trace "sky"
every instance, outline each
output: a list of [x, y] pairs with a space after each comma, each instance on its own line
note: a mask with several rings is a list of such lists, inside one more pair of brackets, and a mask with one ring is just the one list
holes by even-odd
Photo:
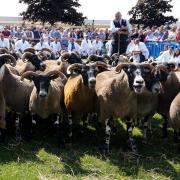
[[[82, 6], [80, 7], [79, 11], [83, 12], [83, 13], [88, 19], [101, 20], [109, 20], [114, 18], [115, 11], [116, 12], [120, 10], [124, 18], [128, 18], [127, 12], [136, 4], [137, 0], [79, 0], [79, 2]], [[26, 6], [17, 2], [20, 0], [0, 0], [4, 2], [1, 2], [0, 11], [0, 16], [18, 16], [20, 13], [21, 12], [26, 9]], [[180, 15], [179, 11], [180, 7], [180, 0], [173, 0], [171, 4], [174, 6], [173, 9], [172, 13], [171, 13], [174, 17], [179, 18], [179, 22], [180, 20]]]

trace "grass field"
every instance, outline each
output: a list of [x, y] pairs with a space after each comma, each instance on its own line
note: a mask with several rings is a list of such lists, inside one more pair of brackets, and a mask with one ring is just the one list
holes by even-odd
[[[153, 133], [148, 140], [148, 144], [143, 144], [141, 141], [141, 132], [138, 128], [134, 130], [134, 135], [136, 138], [139, 150], [139, 155], [134, 155], [128, 152], [126, 144], [126, 137], [123, 123], [120, 124], [119, 132], [115, 135], [112, 136], [111, 152], [111, 156], [105, 159], [99, 152], [98, 146], [99, 148], [100, 137], [97, 137], [94, 129], [90, 127], [85, 135], [75, 135], [73, 146], [63, 149], [58, 148], [55, 135], [37, 132], [37, 138], [30, 143], [24, 141], [18, 147], [14, 147], [8, 144], [0, 146], [0, 179], [7, 180], [32, 180], [36, 179], [45, 180], [60, 179], [64, 180], [75, 179], [91, 180], [98, 179], [107, 180], [124, 179], [122, 180], [131, 179], [141, 179], [145, 180], [152, 179], [163, 179], [161, 180], [170, 179], [180, 179], [180, 154], [178, 151], [178, 145], [174, 144], [172, 140], [172, 131], [169, 129], [169, 139], [164, 143], [161, 138], [161, 131], [160, 127], [162, 122], [159, 116], [156, 116], [156, 119], [153, 124]], [[11, 138], [8, 142], [12, 142]]]

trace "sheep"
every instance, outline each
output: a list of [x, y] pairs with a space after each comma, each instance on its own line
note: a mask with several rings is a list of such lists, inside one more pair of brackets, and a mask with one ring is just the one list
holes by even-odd
[[[11, 110], [16, 112], [23, 116], [24, 114], [28, 112], [29, 108], [28, 109], [30, 95], [34, 85], [27, 80], [21, 82], [21, 77], [12, 73], [8, 66], [4, 64], [10, 60], [11, 60], [13, 66], [15, 66], [16, 62], [15, 58], [13, 56], [9, 55], [1, 55], [0, 58], [0, 84], [1, 88], [0, 90], [2, 98], [4, 98], [4, 102], [0, 105], [0, 114], [4, 114], [5, 113], [4, 110], [5, 110], [4, 103], [5, 102], [6, 107], [10, 108]], [[3, 118], [0, 124], [2, 124], [4, 125], [0, 127], [1, 135], [3, 138], [4, 136], [3, 134], [6, 128], [6, 123], [4, 117]], [[19, 117], [16, 122], [16, 131], [19, 132]], [[18, 132], [17, 137], [17, 139], [20, 139], [20, 135]], [[1, 140], [4, 141], [4, 138]]]
[[180, 71], [173, 71], [171, 70], [175, 67], [172, 67], [167, 64], [166, 66], [162, 65], [157, 65], [157, 67], [159, 70], [159, 75], [162, 80], [161, 85], [162, 83], [163, 93], [160, 93], [159, 98], [159, 104], [157, 110], [157, 112], [163, 116], [165, 123], [164, 121], [163, 128], [163, 138], [166, 138], [167, 136], [167, 129], [169, 118], [169, 112], [170, 106], [173, 100], [180, 90], [180, 82], [179, 84], [180, 78]]
[[[134, 140], [132, 136], [132, 128], [133, 130], [132, 119], [136, 118], [138, 114], [138, 109], [137, 95], [141, 95], [145, 91], [146, 87], [145, 79], [150, 73], [151, 67], [147, 64], [129, 64], [123, 63], [118, 65], [115, 69], [115, 71], [103, 72], [97, 75], [96, 80], [96, 88], [95, 88], [98, 100], [99, 115], [99, 119], [105, 128], [105, 141], [103, 149], [105, 153], [109, 153], [109, 148], [111, 129], [111, 121], [112, 117], [118, 117], [125, 118], [126, 120], [128, 135], [128, 141], [132, 150], [136, 152], [137, 150]], [[145, 74], [144, 69], [148, 68], [150, 69], [148, 74]]]
[[29, 109], [32, 114], [36, 114], [40, 116], [40, 117], [44, 119], [48, 118], [51, 114], [60, 114], [61, 112], [61, 107], [60, 105], [63, 101], [63, 89], [67, 79], [64, 74], [58, 71], [52, 71], [46, 74], [41, 74], [43, 73], [38, 74], [34, 72], [28, 71], [22, 75], [22, 79], [26, 78], [33, 81], [35, 85], [30, 97], [29, 105]]
[[94, 89], [96, 82], [96, 75], [100, 72], [107, 70], [107, 66], [105, 63], [101, 62], [94, 62], [96, 63], [86, 64], [87, 65], [81, 64], [74, 64], [69, 66], [67, 72], [72, 75], [69, 77], [67, 82], [64, 88], [64, 103], [68, 114], [69, 128], [69, 142], [71, 141], [72, 135], [71, 129], [72, 123], [72, 117], [81, 117], [86, 114], [96, 112], [95, 109], [96, 94]]
[[178, 136], [177, 132], [180, 131], [180, 92], [179, 92], [172, 102], [170, 108], [169, 112], [170, 118], [169, 120], [170, 122], [171, 127], [174, 129], [174, 141], [177, 142], [178, 140]]
[[[58, 116], [62, 115], [63, 109], [64, 86], [67, 80], [66, 76], [62, 73], [58, 71], [52, 71], [48, 73], [44, 74], [41, 73], [39, 74], [29, 71], [22, 75], [22, 81], [25, 77], [26, 78], [33, 81], [35, 85], [30, 97], [29, 104], [29, 109], [32, 115], [33, 115], [37, 114], [40, 118], [45, 119], [46, 119], [52, 115], [57, 115], [57, 123], [59, 124], [60, 130], [60, 134], [64, 130], [60, 121], [60, 117]], [[59, 143], [63, 143], [63, 137], [59, 137]], [[35, 119], [31, 120], [34, 121], [34, 120]]]
[[[39, 70], [44, 71], [46, 67], [46, 66], [42, 60], [36, 55], [30, 52], [26, 52], [22, 55], [22, 59], [17, 61], [16, 69], [17, 69], [20, 75], [22, 75], [24, 72], [29, 71], [34, 71]], [[27, 63], [26, 61], [27, 58]]]

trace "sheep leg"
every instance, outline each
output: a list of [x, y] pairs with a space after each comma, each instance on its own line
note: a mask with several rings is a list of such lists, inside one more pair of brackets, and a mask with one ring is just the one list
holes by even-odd
[[6, 122], [4, 117], [0, 116], [0, 143], [4, 143], [6, 138]]
[[72, 128], [73, 122], [72, 118], [72, 114], [70, 114], [72, 113], [68, 114], [68, 121], [67, 134], [67, 143], [70, 144], [72, 143], [72, 134], [73, 136]]
[[164, 120], [163, 126], [162, 130], [163, 132], [162, 138], [165, 139], [167, 138], [167, 134], [168, 134], [167, 130], [168, 122], [168, 118], [164, 115], [162, 115]]
[[18, 113], [15, 121], [16, 138], [16, 140], [19, 144], [20, 143], [22, 138], [21, 137], [20, 123], [20, 116]]
[[84, 114], [83, 117], [83, 130], [81, 132], [83, 135], [87, 130], [87, 128], [89, 120], [89, 114]]
[[132, 151], [132, 152], [137, 153], [137, 149], [134, 138], [133, 137], [133, 132], [132, 134], [134, 126], [133, 121], [132, 119], [128, 118], [126, 120], [127, 130], [128, 140], [128, 144], [130, 148]]
[[148, 116], [146, 116], [145, 118], [144, 116], [143, 123], [143, 142], [146, 143], [147, 143], [147, 137], [148, 123]]
[[104, 145], [102, 151], [103, 149], [103, 154], [105, 155], [109, 155], [110, 151], [110, 147], [109, 149], [110, 145], [111, 132], [111, 128], [109, 119], [107, 119], [105, 123], [105, 140]]
[[58, 115], [57, 116], [57, 121], [56, 119], [58, 130], [58, 142], [59, 146], [64, 147], [65, 143], [64, 130], [64, 119], [62, 118], [64, 118], [62, 114], [62, 116]]
[[174, 130], [174, 137], [173, 138], [175, 143], [178, 143], [178, 131], [176, 130]]

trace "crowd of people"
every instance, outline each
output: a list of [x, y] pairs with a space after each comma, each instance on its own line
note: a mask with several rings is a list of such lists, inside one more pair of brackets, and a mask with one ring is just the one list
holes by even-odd
[[[17, 26], [6, 26], [0, 30], [0, 48], [6, 48], [19, 57], [23, 54], [23, 52], [26, 48], [33, 47], [38, 51], [40, 51], [44, 48], [48, 49], [52, 51], [52, 59], [58, 59], [61, 49], [70, 52], [74, 51], [78, 52], [81, 56], [86, 57], [92, 54], [95, 54], [100, 56], [105, 54], [110, 56], [118, 51], [118, 46], [117, 42], [113, 44], [114, 33], [117, 29], [115, 26], [116, 21], [112, 22], [109, 29], [91, 28], [69, 28], [55, 27], [31, 26], [27, 27]], [[132, 54], [134, 61], [138, 62], [149, 57], [149, 52], [146, 46], [145, 41], [180, 41], [180, 28], [173, 26], [169, 26], [167, 25], [159, 27], [148, 27], [144, 29], [132, 28], [128, 21], [122, 21], [127, 28], [128, 34], [128, 39], [124, 40], [125, 47], [122, 42], [120, 45], [121, 47], [119, 54], [127, 53], [125, 54]], [[163, 52], [158, 59], [160, 61], [166, 61], [166, 56]], [[165, 51], [171, 52], [170, 55], [174, 53], [171, 47], [166, 47]], [[121, 14], [115, 18], [121, 18]], [[120, 40], [123, 41], [123, 34]], [[179, 52], [179, 49], [174, 51]]]

